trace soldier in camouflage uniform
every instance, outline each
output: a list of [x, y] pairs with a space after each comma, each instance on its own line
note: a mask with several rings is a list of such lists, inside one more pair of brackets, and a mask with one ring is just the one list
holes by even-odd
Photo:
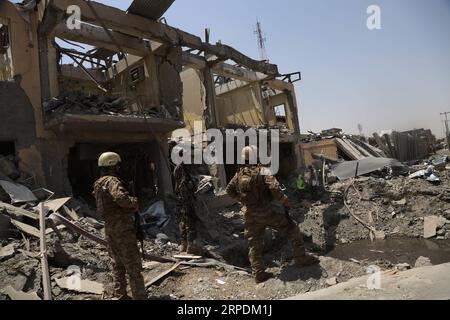
[[175, 191], [178, 201], [177, 207], [180, 217], [181, 248], [181, 251], [190, 254], [199, 254], [201, 250], [194, 243], [197, 234], [196, 231], [196, 226], [197, 218], [195, 212], [194, 202], [195, 198], [195, 183], [191, 176], [187, 167], [183, 162], [174, 169], [175, 187]]
[[107, 242], [107, 249], [112, 260], [112, 264], [114, 287], [114, 297], [120, 300], [127, 300], [131, 299], [127, 293], [127, 286], [126, 275], [128, 275], [132, 294], [134, 300], [147, 300], [147, 295], [142, 274], [142, 262], [137, 243], [136, 232], [134, 224], [134, 215], [138, 209], [138, 203], [137, 198], [131, 197], [124, 187], [120, 178], [118, 177], [119, 167], [121, 161], [120, 156], [114, 153], [109, 152], [101, 155], [99, 159], [99, 166], [101, 170], [101, 178], [96, 181], [94, 185], [94, 195], [96, 200], [97, 210], [105, 219], [105, 234]]
[[[274, 176], [263, 174], [266, 169], [258, 165], [244, 165], [231, 181], [227, 187], [227, 193], [232, 197], [238, 200], [246, 207], [245, 214], [245, 233], [249, 243], [249, 258], [256, 283], [264, 282], [274, 275], [266, 272], [263, 261], [264, 239], [264, 232], [267, 227], [273, 228], [286, 235], [292, 244], [294, 255], [297, 265], [302, 266], [312, 265], [319, 262], [317, 258], [307, 254], [305, 250], [302, 236], [296, 224], [284, 210], [275, 210], [277, 202], [287, 208], [290, 206], [287, 197], [280, 189], [280, 185]], [[257, 147], [246, 147], [243, 151], [243, 157], [247, 162], [252, 154], [257, 158]]]

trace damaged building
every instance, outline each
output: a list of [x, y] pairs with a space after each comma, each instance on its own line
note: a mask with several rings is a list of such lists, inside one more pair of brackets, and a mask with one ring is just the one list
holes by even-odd
[[[300, 73], [294, 73], [275, 77], [269, 74], [265, 74], [252, 69], [225, 63], [220, 63], [209, 69], [212, 76], [211, 81], [205, 81], [205, 70], [209, 64], [192, 53], [185, 53], [185, 65], [181, 76], [184, 89], [183, 102], [186, 127], [190, 136], [194, 135], [194, 122], [201, 122], [203, 130], [211, 128], [220, 129], [224, 134], [227, 129], [240, 129], [244, 130], [251, 129], [279, 129], [280, 135], [280, 175], [285, 176], [302, 166], [302, 160], [299, 142], [300, 134], [295, 88], [293, 83], [300, 80]], [[237, 170], [237, 165], [227, 163], [224, 158], [224, 166], [218, 168], [217, 174], [222, 186], [232, 178]], [[184, 132], [175, 132], [174, 137], [182, 137]], [[207, 114], [208, 110], [213, 110], [213, 114]], [[235, 154], [237, 149], [235, 142], [234, 149]], [[207, 103], [214, 107], [209, 109]], [[227, 150], [225, 145], [223, 150]], [[208, 73], [206, 77], [210, 77]]]
[[[158, 21], [174, 1], [151, 2], [134, 0], [127, 12], [95, 2], [79, 0], [54, 0], [50, 1], [27, 1], [21, 4], [0, 1], [1, 64], [0, 113], [3, 117], [0, 132], [0, 154], [14, 155], [20, 171], [32, 177], [36, 185], [44, 186], [58, 194], [89, 198], [93, 182], [98, 175], [96, 159], [103, 151], [110, 150], [120, 153], [127, 165], [124, 169], [128, 181], [133, 181], [138, 195], [154, 197], [172, 192], [171, 169], [169, 161], [168, 139], [173, 131], [189, 125], [192, 113], [189, 94], [197, 94], [195, 90], [187, 90], [185, 78], [188, 70], [195, 70], [196, 81], [201, 81], [203, 109], [195, 114], [205, 119], [206, 127], [226, 127], [230, 125], [257, 125], [276, 126], [281, 123], [291, 134], [286, 135], [287, 151], [293, 155], [298, 154], [293, 146], [299, 135], [294, 88], [291, 82], [278, 80], [278, 66], [266, 62], [253, 60], [232, 48], [219, 43], [214, 44]], [[74, 5], [80, 8], [82, 20], [75, 27], [70, 25], [67, 9]], [[246, 101], [253, 99], [251, 104], [233, 100], [240, 99]], [[230, 60], [239, 65], [226, 64]]]

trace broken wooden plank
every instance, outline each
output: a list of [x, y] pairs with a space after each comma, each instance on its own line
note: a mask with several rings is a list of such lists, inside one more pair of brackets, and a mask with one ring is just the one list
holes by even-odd
[[75, 210], [71, 209], [70, 210], [67, 206], [63, 206], [63, 209], [66, 215], [72, 219], [73, 221], [77, 221], [81, 218]]
[[179, 267], [182, 262], [178, 262], [175, 264], [169, 269], [163, 272], [157, 276], [146, 283], [145, 286], [147, 288], [149, 287], [163, 278], [172, 272], [177, 268]]
[[202, 256], [188, 255], [174, 255], [173, 257], [174, 259], [187, 260], [196, 260], [204, 258]]
[[3, 202], [0, 202], [0, 211], [3, 210], [7, 212], [8, 214], [13, 215], [17, 217], [23, 216], [35, 220], [39, 220], [39, 215], [33, 212], [17, 207], [11, 205]]
[[77, 226], [71, 222], [67, 219], [63, 217], [59, 214], [58, 213], [54, 213], [49, 217], [56, 220], [63, 225], [81, 235], [82, 235], [87, 238], [104, 246], [108, 245], [107, 244], [106, 240], [102, 239], [83, 229]]
[[200, 267], [221, 267], [225, 269], [226, 270], [238, 270], [248, 272], [250, 273], [251, 271], [245, 268], [243, 268], [232, 265], [227, 264], [214, 259], [204, 259], [198, 262], [181, 262], [182, 265]]
[[144, 253], [144, 260], [149, 261], [153, 261], [163, 263], [167, 263], [176, 262], [176, 260], [170, 258], [166, 258], [153, 255], [146, 253]]
[[30, 292], [28, 293], [14, 289], [11, 285], [1, 290], [6, 295], [12, 300], [23, 301], [27, 301], [42, 300], [37, 294], [36, 292]]
[[38, 238], [40, 238], [40, 231], [36, 228], [24, 223], [12, 219], [11, 222], [16, 228], [28, 235]]
[[88, 280], [82, 280], [76, 277], [78, 276], [69, 277], [65, 278], [55, 279], [56, 283], [60, 288], [81, 293], [86, 293], [100, 295], [104, 292], [104, 288], [103, 284], [96, 282]]
[[66, 197], [68, 198], [63, 198], [46, 201], [42, 204], [44, 204], [44, 208], [46, 211], [46, 213], [51, 211], [52, 212], [56, 212], [60, 209], [70, 200], [71, 200], [71, 197]]
[[50, 281], [49, 269], [47, 257], [46, 234], [45, 230], [46, 230], [45, 224], [46, 220], [46, 216], [43, 203], [39, 204], [40, 238], [40, 251], [42, 271], [42, 283], [44, 294], [44, 300], [52, 300], [51, 282]]
[[[24, 233], [28, 235], [32, 236], [36, 238], [40, 238], [40, 232], [37, 228], [13, 219], [11, 219], [11, 223], [18, 229]], [[54, 232], [54, 230], [50, 228], [47, 228], [45, 234], [48, 235]], [[60, 230], [64, 228], [63, 226], [57, 226], [58, 230]]]

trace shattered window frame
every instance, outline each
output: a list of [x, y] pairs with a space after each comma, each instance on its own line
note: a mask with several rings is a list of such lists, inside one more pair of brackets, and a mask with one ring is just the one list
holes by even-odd
[[[277, 122], [287, 123], [287, 111], [286, 104], [284, 103], [276, 105], [275, 104], [272, 108]], [[278, 111], [283, 111], [281, 112]]]

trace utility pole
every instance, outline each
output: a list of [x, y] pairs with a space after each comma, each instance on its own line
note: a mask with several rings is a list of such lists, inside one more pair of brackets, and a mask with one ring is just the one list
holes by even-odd
[[448, 116], [450, 113], [450, 112], [444, 112], [439, 114], [445, 116], [445, 122], [446, 136], [447, 144], [450, 151], [450, 135], [448, 121]]

